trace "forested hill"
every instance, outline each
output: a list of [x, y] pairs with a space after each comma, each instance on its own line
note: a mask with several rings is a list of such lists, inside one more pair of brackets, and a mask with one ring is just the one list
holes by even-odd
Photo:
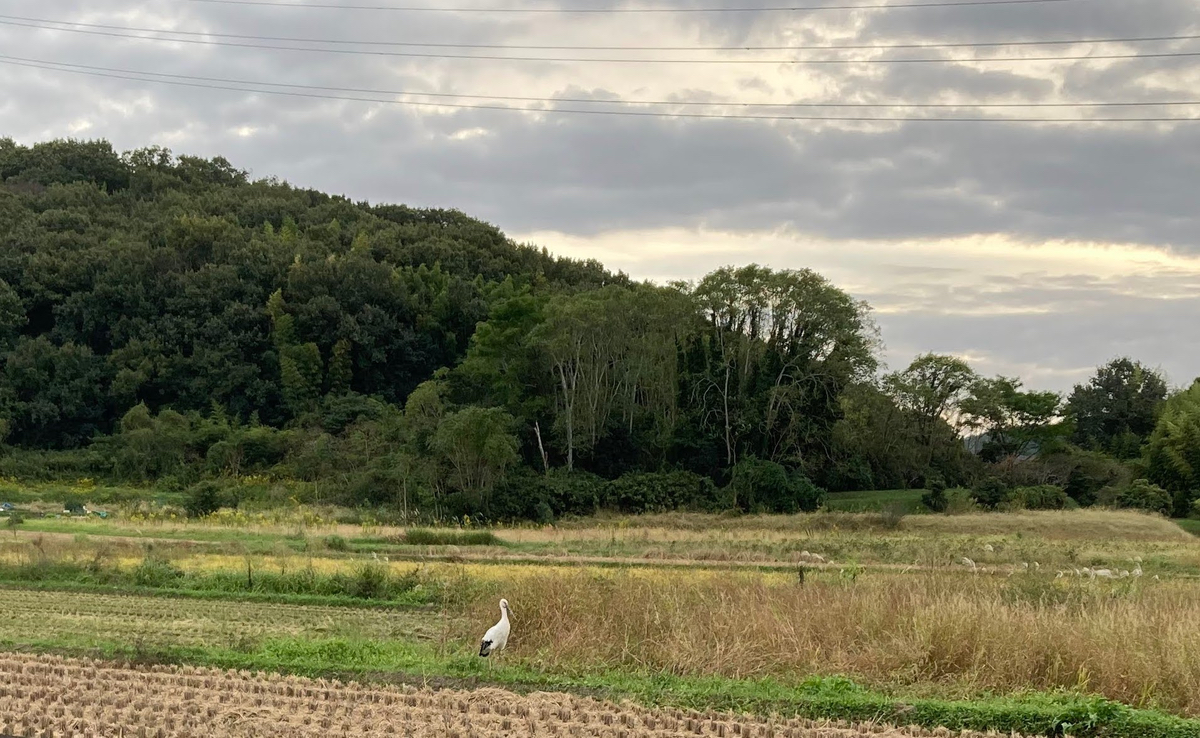
[[273, 338], [269, 298], [279, 290], [291, 324], [289, 342], [315, 345], [324, 363], [334, 359], [345, 376], [317, 376], [316, 367], [299, 366], [313, 383], [302, 392], [349, 390], [397, 404], [440, 367], [458, 364], [503, 280], [537, 293], [623, 282], [595, 263], [556, 259], [539, 250], [514, 244], [495, 228], [457, 212], [368, 205], [271, 181], [254, 181], [222, 159], [173, 158], [167, 151], [151, 149], [120, 156], [105, 142], [53, 142], [26, 148], [0, 139], [0, 348], [5, 354], [1, 401], [11, 443], [37, 447], [74, 447], [113, 429], [122, 414], [141, 401], [154, 408], [209, 412], [215, 404], [242, 420], [256, 413], [263, 423], [280, 426], [291, 417], [280, 366], [281, 346]]
[[[826, 490], [930, 486], [929, 506], [945, 509], [940, 487], [981, 481], [974, 498], [982, 505], [1058, 506], [1112, 499], [1187, 514], [1200, 485], [1170, 461], [1192, 452], [1199, 385], [1169, 401], [1162, 377], [1131, 360], [1112, 361], [1064, 404], [1057, 393], [1026, 391], [1015, 378], [980, 378], [960, 358], [923, 354], [904, 370], [878, 375], [878, 337], [867, 307], [810, 270], [722, 268], [691, 285], [656, 286], [512, 242], [495, 228], [454, 211], [366, 205], [273, 181], [255, 181], [224, 159], [202, 160], [151, 148], [118, 155], [106, 142], [55, 141], [28, 147], [0, 142], [0, 476], [101, 479], [183, 493], [194, 515], [255, 500], [337, 503], [427, 519], [462, 515], [546, 519], [605, 508], [635, 511], [681, 508], [785, 511], [818, 507]], [[964, 429], [988, 439], [976, 455], [961, 442]], [[1133, 474], [1143, 474], [1166, 487], [1126, 487]]]

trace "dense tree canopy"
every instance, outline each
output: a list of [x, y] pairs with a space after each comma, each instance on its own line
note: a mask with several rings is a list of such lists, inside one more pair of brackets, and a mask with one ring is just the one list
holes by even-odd
[[465, 353], [477, 322], [486, 317], [498, 282], [508, 276], [537, 293], [626, 282], [595, 263], [556, 259], [539, 250], [513, 244], [494, 228], [454, 212], [367, 205], [267, 181], [253, 182], [223, 159], [204, 161], [153, 148], [120, 156], [105, 143], [53, 142], [25, 148], [3, 139], [0, 143], [0, 347], [5, 353], [0, 400], [14, 444], [65, 448], [83, 445], [97, 432], [110, 432], [123, 411], [142, 401], [150, 408], [207, 411], [216, 403], [232, 416], [278, 425], [313, 409], [324, 394], [351, 391], [398, 404], [437, 368], [454, 365]]
[[1192, 511], [1193, 502], [1200, 499], [1200, 378], [1187, 390], [1172, 397], [1163, 405], [1160, 418], [1150, 437], [1147, 447], [1149, 479], [1173, 494], [1176, 514], [1183, 516]]
[[[962, 428], [977, 431], [985, 460], [1027, 459], [1054, 446], [1069, 426], [1078, 445], [1098, 453], [1136, 457], [1145, 442], [1151, 476], [1184, 504], [1191, 500], [1191, 406], [1178, 397], [1158, 416], [1166, 388], [1162, 378], [1129, 359], [1112, 362], [1070, 396], [1064, 424], [1058, 394], [1026, 391], [1015, 378], [982, 379], [958, 357], [926, 354], [899, 371], [877, 377], [879, 341], [868, 307], [811, 270], [774, 270], [755, 265], [718, 269], [694, 284], [638, 284], [595, 263], [556, 258], [540, 249], [513, 243], [495, 228], [457, 212], [359, 203], [270, 180], [255, 181], [223, 159], [203, 160], [153, 148], [118, 155], [106, 142], [57, 141], [26, 147], [0, 139], [0, 431], [2, 472], [29, 475], [81, 473], [193, 491], [193, 511], [239, 502], [247, 475], [301, 484], [306, 500], [392, 508], [406, 515], [550, 518], [608, 507], [630, 511], [680, 507], [780, 511], [814, 509], [827, 490], [967, 484], [980, 475], [980, 461], [963, 442]], [[1031, 474], [1074, 490], [1071, 498], [1090, 502], [1122, 475], [1077, 454]], [[212, 484], [223, 479], [233, 485], [227, 495]]]
[[1128, 358], [1118, 358], [1099, 368], [1086, 385], [1076, 385], [1067, 401], [1065, 412], [1074, 425], [1073, 441], [1082, 447], [1106, 452], [1122, 458], [1133, 458], [1140, 454], [1142, 445], [1154, 430], [1159, 410], [1167, 395], [1167, 383], [1160, 374]]

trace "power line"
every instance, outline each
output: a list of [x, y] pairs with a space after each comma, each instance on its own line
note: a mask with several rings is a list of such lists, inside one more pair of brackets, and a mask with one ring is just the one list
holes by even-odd
[[186, 0], [190, 2], [230, 5], [284, 7], [294, 9], [317, 9], [416, 12], [535, 14], [621, 14], [682, 13], [747, 13], [770, 12], [815, 12], [837, 10], [887, 10], [891, 9], [1018, 5], [1078, 2], [1082, 0], [953, 0], [949, 2], [912, 2], [841, 5], [775, 6], [761, 7], [689, 7], [677, 8], [655, 7], [621, 8], [547, 8], [543, 7], [521, 8], [366, 5], [323, 3], [294, 3], [271, 0]]
[[707, 58], [687, 59], [637, 59], [618, 57], [590, 57], [506, 56], [490, 54], [460, 54], [310, 47], [278, 46], [245, 42], [223, 41], [189, 38], [161, 38], [82, 28], [67, 28], [5, 20], [0, 20], [0, 25], [5, 25], [100, 36], [172, 43], [313, 53], [414, 58], [523, 62], [648, 64], [680, 64], [827, 65], [867, 64], [1019, 63], [1032, 62], [1137, 59], [1178, 58], [1200, 56], [1200, 51], [1177, 52], [1139, 52], [1081, 55], [955, 58], [929, 57], [890, 59], [873, 58], [857, 59], [716, 59]]
[[1050, 118], [871, 116], [840, 116], [731, 114], [561, 108], [524, 108], [499, 105], [471, 104], [384, 99], [289, 90], [255, 89], [224, 84], [209, 84], [204, 82], [152, 77], [158, 73], [123, 70], [109, 72], [105, 68], [73, 64], [69, 66], [55, 62], [33, 62], [0, 55], [0, 64], [4, 64], [91, 76], [187, 87], [303, 98], [338, 100], [419, 107], [561, 114], [723, 120], [860, 122], [1023, 123], [1063, 123], [1084, 124], [1088, 123], [1187, 122], [1200, 122], [1200, 117], [1166, 117]]
[[151, 33], [171, 35], [296, 43], [433, 48], [582, 51], [772, 51], [899, 50], [1069, 45], [1186, 41], [1200, 39], [1200, 34], [1069, 39], [934, 43], [860, 44], [766, 46], [612, 46], [577, 45], [538, 45], [424, 42], [330, 39], [226, 33], [123, 26], [6, 15], [0, 14], [0, 19], [37, 24], [51, 24], [136, 33]]
[[921, 103], [899, 102], [874, 103], [856, 102], [802, 102], [692, 101], [625, 99], [608, 100], [589, 98], [514, 96], [396, 90], [296, 84], [142, 71], [6, 56], [0, 56], [0, 60], [33, 65], [52, 65], [39, 68], [54, 69], [60, 67], [120, 74], [132, 74], [170, 79], [236, 85], [268, 87], [315, 91], [397, 96], [535, 103], [554, 105], [564, 103], [579, 104], [699, 107], [782, 108], [856, 108], [879, 109], [896, 108], [919, 109], [1013, 108], [1071, 108], [1200, 106], [1200, 100], [1130, 101], [1097, 102], [1091, 101], [1000, 103]]

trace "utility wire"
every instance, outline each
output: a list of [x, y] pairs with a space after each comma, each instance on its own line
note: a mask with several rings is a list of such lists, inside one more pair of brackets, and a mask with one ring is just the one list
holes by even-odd
[[7, 15], [0, 14], [0, 19], [35, 24], [51, 24], [136, 33], [147, 33], [260, 41], [338, 45], [387, 46], [398, 47], [557, 51], [781, 51], [896, 50], [978, 48], [1096, 44], [1164, 42], [1199, 40], [1200, 34], [1069, 39], [939, 43], [853, 44], [815, 45], [669, 46], [524, 45], [514, 44], [452, 43], [309, 38], [134, 27]]
[[1091, 123], [1182, 122], [1200, 122], [1200, 117], [1163, 117], [1049, 118], [870, 116], [845, 116], [729, 114], [564, 108], [526, 108], [497, 105], [429, 102], [363, 97], [277, 89], [255, 89], [227, 84], [213, 84], [150, 76], [158, 73], [132, 71], [112, 72], [86, 65], [66, 65], [53, 62], [30, 62], [0, 55], [0, 64], [5, 64], [92, 76], [187, 87], [304, 98], [337, 100], [420, 107], [518, 112], [659, 118], [735, 120], [855, 122], [1024, 123], [1060, 123], [1083, 124]]
[[639, 7], [625, 8], [471, 7], [450, 7], [399, 5], [366, 5], [323, 3], [295, 3], [272, 0], [185, 0], [189, 2], [230, 5], [283, 7], [293, 9], [317, 9], [416, 12], [535, 14], [615, 14], [728, 13], [793, 12], [814, 12], [840, 10], [888, 10], [892, 9], [1015, 5], [1024, 5], [1087, 1], [1083, 0], [954, 0], [950, 2], [911, 2], [827, 5], [772, 6], [764, 7]]
[[535, 103], [554, 105], [565, 103], [575, 104], [700, 107], [778, 108], [955, 109], [982, 108], [1084, 108], [1114, 107], [1200, 106], [1200, 100], [1130, 101], [1099, 102], [1087, 101], [1000, 103], [991, 102], [977, 103], [845, 102], [813, 102], [682, 101], [670, 100], [623, 99], [606, 100], [593, 98], [513, 96], [434, 92], [294, 84], [156, 72], [149, 72], [0, 55], [0, 60], [7, 60], [15, 64], [48, 65], [39, 68], [56, 69], [60, 67], [119, 74], [133, 74], [160, 78], [234, 85], [273, 87], [297, 90], [430, 98]]
[[144, 36], [92, 29], [59, 27], [5, 20], [0, 20], [0, 24], [46, 30], [159, 42], [328, 54], [491, 61], [644, 64], [694, 64], [811, 65], [953, 63], [1012, 63], [1062, 61], [1176, 58], [1200, 56], [1200, 51], [1140, 53], [1136, 52], [1083, 55], [953, 58], [927, 57], [891, 59], [872, 58], [860, 59], [716, 59], [707, 58], [687, 59], [638, 59], [628, 58], [515, 56], [441, 53], [284, 46], [277, 46], [245, 42], [221, 41], [190, 38], [165, 38]]

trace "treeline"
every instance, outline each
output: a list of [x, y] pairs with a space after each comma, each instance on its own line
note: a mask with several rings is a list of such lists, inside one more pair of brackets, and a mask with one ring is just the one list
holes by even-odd
[[376, 206], [251, 178], [222, 159], [202, 160], [151, 148], [120, 155], [104, 142], [52, 142], [27, 148], [0, 139], [0, 428], [7, 445], [0, 472], [24, 477], [81, 475], [188, 490], [194, 513], [244, 502], [247, 475], [290, 481], [289, 494], [320, 502], [385, 507], [419, 517], [551, 518], [609, 508], [631, 511], [674, 509], [795, 511], [818, 508], [826, 490], [977, 485], [983, 504], [1012, 502], [1009, 488], [1052, 484], [1079, 505], [1127, 494], [1135, 479], [1168, 495], [1173, 512], [1186, 514], [1200, 489], [1189, 469], [1199, 469], [1196, 388], [1170, 398], [1163, 378], [1130, 360], [1113, 362], [1068, 397], [1025, 390], [1015, 378], [981, 378], [955, 357], [922, 355], [903, 371], [879, 375], [877, 334], [868, 308], [811, 271], [774, 271], [756, 266], [718, 270], [694, 284], [650, 285], [507, 240], [497, 229], [456, 212]]

